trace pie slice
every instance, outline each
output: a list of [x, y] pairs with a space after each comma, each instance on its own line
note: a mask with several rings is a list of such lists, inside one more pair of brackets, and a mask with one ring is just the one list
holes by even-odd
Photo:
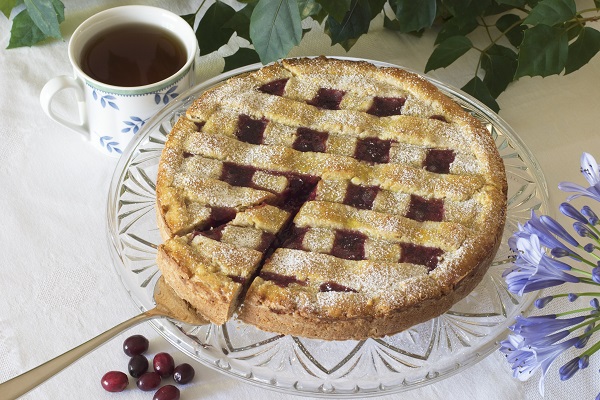
[[158, 266], [172, 290], [214, 324], [223, 324], [237, 313], [237, 318], [267, 331], [332, 340], [359, 339], [389, 335], [444, 313], [479, 283], [498, 249], [505, 221], [507, 184], [503, 164], [490, 134], [478, 121], [422, 77], [398, 68], [378, 68], [371, 63], [323, 58], [288, 59], [233, 78], [201, 95], [174, 126], [161, 156], [157, 182], [157, 220], [164, 242], [158, 249]]

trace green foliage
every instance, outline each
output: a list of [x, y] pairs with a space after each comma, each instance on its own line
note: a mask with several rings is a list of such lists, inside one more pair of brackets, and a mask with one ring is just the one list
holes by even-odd
[[[375, 17], [384, 12], [383, 28], [420, 36], [427, 29], [436, 32], [435, 46], [425, 66], [425, 72], [448, 67], [465, 54], [478, 54], [473, 70], [473, 78], [461, 88], [495, 110], [499, 109], [496, 99], [515, 81], [526, 76], [545, 76], [571, 73], [583, 67], [600, 51], [600, 31], [587, 26], [588, 22], [600, 20], [600, 0], [589, 1], [589, 8], [578, 10], [575, 0], [238, 0], [239, 7], [233, 7], [217, 0], [202, 15], [198, 12], [182, 16], [193, 27], [197, 21], [196, 33], [202, 56], [216, 51], [236, 36], [245, 39], [249, 44], [225, 59], [225, 71], [256, 62], [268, 63], [287, 56], [292, 48], [300, 43], [303, 34], [311, 29], [302, 29], [302, 22], [309, 19], [317, 22], [331, 39], [332, 45], [340, 45], [348, 51], [371, 28]], [[12, 18], [12, 28], [8, 48], [34, 45], [50, 38], [60, 38], [60, 24], [64, 19], [64, 7], [61, 0], [0, 0], [0, 11], [8, 18]], [[481, 32], [489, 39], [488, 43], [474, 45], [470, 37]], [[190, 0], [198, 4], [200, 10], [204, 4], [204, 0]]]
[[260, 0], [253, 11], [250, 21], [250, 26], [249, 30], [253, 45], [261, 60], [265, 64], [276, 60], [289, 53], [292, 48], [300, 43], [302, 33], [302, 29], [299, 9], [296, 0]]
[[59, 0], [0, 0], [0, 9], [4, 15], [8, 18], [14, 8], [24, 4], [25, 8], [18, 12], [13, 21], [10, 40], [7, 48], [13, 48], [34, 45], [48, 38], [61, 38], [60, 25], [64, 20], [64, 4]]
[[227, 23], [235, 17], [236, 13], [234, 8], [218, 0], [208, 8], [204, 16], [200, 21], [196, 30], [196, 35], [200, 51], [200, 55], [204, 55], [212, 53], [228, 42], [235, 31], [234, 27], [230, 27]]

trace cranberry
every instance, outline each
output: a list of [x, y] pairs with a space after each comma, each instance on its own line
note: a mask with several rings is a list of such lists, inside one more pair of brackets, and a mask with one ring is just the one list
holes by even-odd
[[147, 351], [149, 346], [149, 342], [144, 336], [140, 335], [134, 335], [129, 337], [124, 341], [123, 346], [123, 350], [125, 354], [131, 357], [136, 355], [141, 354]]
[[190, 364], [184, 363], [177, 366], [174, 371], [173, 378], [177, 383], [182, 384], [186, 384], [190, 382], [193, 378], [195, 374], [194, 368]]
[[127, 375], [120, 371], [109, 371], [102, 377], [101, 382], [102, 387], [107, 391], [112, 392], [120, 392], [124, 390], [128, 385], [129, 381]]
[[149, 363], [147, 359], [144, 355], [139, 354], [134, 356], [130, 359], [128, 365], [128, 370], [130, 375], [135, 378], [138, 378], [148, 370]]
[[162, 387], [154, 394], [153, 400], [179, 400], [180, 398], [180, 390], [176, 387], [172, 385], [166, 385]]
[[159, 387], [161, 382], [161, 377], [158, 373], [154, 372], [146, 372], [140, 376], [136, 383], [137, 387], [143, 391], [148, 391], [153, 390]]
[[154, 370], [162, 377], [170, 376], [173, 374], [175, 365], [174, 364], [174, 359], [170, 354], [162, 352], [164, 353], [159, 353], [154, 356], [153, 363]]

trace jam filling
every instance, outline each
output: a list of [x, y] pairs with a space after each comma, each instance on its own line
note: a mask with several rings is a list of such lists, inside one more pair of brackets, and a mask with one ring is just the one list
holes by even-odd
[[316, 186], [320, 178], [314, 176], [282, 172], [274, 172], [268, 171], [274, 175], [284, 176], [288, 179], [289, 185], [285, 192], [283, 193], [284, 201], [281, 207], [282, 209], [291, 213], [292, 217], [298, 212], [300, 208], [307, 200]]
[[368, 114], [374, 115], [380, 117], [390, 116], [395, 115], [401, 115], [402, 108], [406, 101], [406, 98], [382, 97], [374, 97], [373, 102], [371, 106], [367, 111]]
[[194, 237], [198, 234], [200, 234], [216, 241], [220, 241], [222, 237], [223, 229], [224, 229], [226, 225], [222, 225], [217, 227], [210, 229], [202, 231], [194, 231]]
[[431, 272], [437, 265], [441, 257], [444, 253], [442, 249], [407, 243], [401, 243], [401, 256], [398, 262], [405, 263], [409, 263], [427, 266], [429, 272]]
[[362, 186], [349, 183], [344, 197], [343, 204], [355, 207], [361, 209], [372, 209], [374, 201], [379, 191], [379, 187], [375, 186]]
[[263, 140], [263, 135], [269, 120], [265, 119], [264, 117], [260, 119], [254, 119], [247, 115], [243, 114], [238, 117], [237, 131], [236, 129], [235, 135], [240, 141], [252, 144], [262, 144]]
[[247, 279], [244, 277], [239, 276], [235, 275], [228, 275], [228, 277], [234, 282], [243, 285], [246, 283]]
[[435, 149], [429, 149], [426, 154], [423, 166], [427, 171], [436, 173], [445, 174], [449, 174], [450, 166], [455, 159], [455, 154], [453, 150]]
[[354, 157], [357, 159], [373, 163], [389, 163], [389, 154], [392, 141], [390, 140], [383, 140], [376, 138], [364, 138], [357, 141]]
[[278, 96], [282, 96], [284, 92], [286, 85], [289, 79], [287, 78], [277, 80], [264, 84], [257, 89], [260, 91], [269, 94]]
[[212, 228], [217, 227], [223, 225], [227, 223], [234, 219], [236, 215], [236, 209], [231, 207], [211, 207], [211, 210], [209, 218], [209, 227]]
[[252, 180], [254, 173], [258, 170], [254, 167], [236, 164], [229, 162], [223, 162], [221, 174], [220, 179], [221, 180], [233, 186], [249, 187], [253, 187], [253, 182]]
[[301, 127], [297, 129], [296, 138], [292, 146], [296, 150], [303, 152], [320, 152], [322, 153], [326, 151], [326, 144], [328, 137], [328, 133], [314, 130], [307, 128]]
[[267, 271], [260, 271], [259, 277], [266, 281], [271, 281], [276, 285], [282, 287], [287, 287], [291, 284], [297, 284], [303, 286], [307, 285], [307, 281], [297, 279], [296, 276], [289, 276]]
[[317, 93], [313, 99], [306, 103], [322, 109], [334, 110], [338, 110], [341, 102], [346, 92], [340, 90], [334, 89], [320, 88]]
[[345, 286], [332, 281], [328, 281], [321, 284], [319, 288], [320, 293], [321, 292], [347, 292], [358, 293], [358, 291], [352, 288], [348, 287]]
[[411, 197], [408, 211], [405, 217], [418, 221], [442, 221], [444, 216], [444, 203], [442, 199], [433, 199], [435, 198], [426, 199], [420, 196], [412, 194]]
[[367, 236], [359, 232], [347, 230], [336, 230], [335, 233], [333, 245], [330, 254], [336, 257], [349, 260], [363, 260], [365, 255], [365, 243]]
[[283, 243], [282, 243], [281, 247], [290, 249], [303, 250], [303, 243], [304, 237], [308, 231], [308, 228], [304, 227], [300, 228], [294, 225], [287, 229], [282, 238]]
[[447, 119], [444, 116], [440, 115], [433, 115], [429, 117], [429, 119], [433, 119], [438, 120], [443, 122], [448, 123]]

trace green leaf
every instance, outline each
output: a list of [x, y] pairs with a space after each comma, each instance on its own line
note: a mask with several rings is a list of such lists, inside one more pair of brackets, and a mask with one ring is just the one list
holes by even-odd
[[251, 16], [254, 10], [254, 5], [246, 5], [245, 7], [235, 13], [235, 14], [228, 22], [224, 24], [224, 27], [233, 29], [239, 37], [243, 38], [251, 42], [250, 33], [250, 24]]
[[425, 72], [441, 68], [447, 67], [463, 55], [472, 48], [472, 42], [467, 37], [461, 36], [455, 36], [445, 40], [436, 47], [430, 56], [425, 67]]
[[500, 108], [498, 104], [492, 95], [491, 95], [489, 90], [482, 80], [477, 76], [472, 79], [464, 86], [461, 88], [462, 90], [476, 98], [495, 112], [499, 112]]
[[10, 40], [7, 49], [34, 45], [47, 38], [47, 37], [37, 26], [33, 21], [26, 9], [25, 9], [15, 16], [12, 24]]
[[339, 23], [342, 23], [344, 19], [346, 14], [351, 8], [352, 0], [317, 0], [317, 1], [327, 13], [332, 18]]
[[369, 0], [370, 10], [372, 20], [374, 18], [382, 12], [384, 7], [387, 2], [387, 0]]
[[435, 44], [438, 44], [451, 37], [456, 36], [465, 36], [469, 33], [475, 30], [478, 26], [477, 21], [474, 16], [468, 15], [463, 17], [452, 17], [445, 22], [442, 26], [435, 40]]
[[522, 8], [526, 5], [526, 0], [494, 0], [499, 4], [508, 5], [513, 7]]
[[341, 44], [347, 52], [356, 42], [361, 35], [368, 32], [371, 19], [370, 8], [368, 0], [353, 0], [351, 8], [346, 14], [341, 24], [332, 18], [328, 18], [325, 29], [326, 33], [332, 38], [332, 45], [337, 43]]
[[436, 15], [436, 0], [390, 0], [390, 5], [393, 9], [401, 27], [401, 32], [415, 32], [425, 28], [429, 28], [432, 25]]
[[237, 68], [256, 63], [260, 61], [258, 54], [254, 49], [246, 48], [239, 48], [237, 52], [230, 56], [224, 57], [225, 63], [224, 71], [229, 71]]
[[25, 0], [24, 3], [31, 19], [35, 24], [46, 36], [56, 38], [61, 38], [59, 16], [55, 8], [54, 0]]
[[196, 31], [196, 35], [200, 51], [200, 55], [204, 55], [209, 54], [217, 50], [224, 45], [227, 44], [234, 32], [234, 29], [224, 26], [228, 21], [232, 19], [236, 12], [232, 7], [218, 0], [209, 7], [199, 23]]
[[565, 74], [568, 74], [577, 70], [590, 61], [600, 50], [600, 32], [590, 27], [584, 27], [580, 33], [576, 41], [569, 45], [567, 61], [565, 67]]
[[0, 0], [0, 11], [9, 19], [12, 9], [16, 6], [17, 0]]
[[444, 5], [453, 16], [464, 16], [468, 15], [475, 16], [479, 16], [483, 14], [488, 7], [492, 4], [492, 0], [443, 0]]
[[527, 28], [521, 24], [522, 19], [518, 15], [514, 14], [505, 14], [499, 18], [496, 22], [496, 26], [500, 31], [504, 33], [506, 37], [509, 41], [514, 47], [519, 47], [523, 39], [523, 33]]
[[58, 19], [58, 22], [61, 23], [65, 20], [64, 11], [65, 7], [61, 0], [51, 0]]
[[517, 62], [518, 56], [512, 49], [496, 44], [494, 44], [485, 51], [481, 56], [481, 66], [486, 73], [483, 81], [492, 96], [496, 98], [502, 93], [513, 80], [517, 67]]
[[402, 27], [400, 25], [399, 21], [396, 19], [391, 19], [386, 15], [384, 13], [384, 28], [389, 29], [395, 31], [401, 31]]
[[567, 21], [574, 18], [577, 12], [576, 5], [574, 0], [542, 0], [531, 10], [529, 16], [522, 22], [527, 25], [531, 25], [544, 24], [549, 26], [553, 26]]
[[300, 42], [302, 34], [302, 29], [300, 15], [298, 6], [296, 0], [260, 0], [252, 14], [250, 26], [250, 36], [261, 61], [265, 64], [286, 56], [292, 48]]
[[567, 35], [564, 29], [549, 26], [541, 24], [525, 30], [524, 38], [519, 50], [518, 67], [514, 78], [519, 78], [523, 76], [547, 76], [560, 73], [563, 69], [566, 62], [568, 51], [568, 42]]
[[566, 30], [568, 34], [568, 38], [569, 42], [578, 37], [584, 27], [583, 24], [576, 20], [573, 20], [568, 22], [563, 25], [564, 29]]
[[322, 6], [314, 0], [298, 0], [298, 4], [300, 15], [301, 20], [304, 20], [305, 18], [317, 16], [320, 12], [322, 10]]
[[594, 3], [596, 8], [600, 8], [600, 0], [594, 0]]

